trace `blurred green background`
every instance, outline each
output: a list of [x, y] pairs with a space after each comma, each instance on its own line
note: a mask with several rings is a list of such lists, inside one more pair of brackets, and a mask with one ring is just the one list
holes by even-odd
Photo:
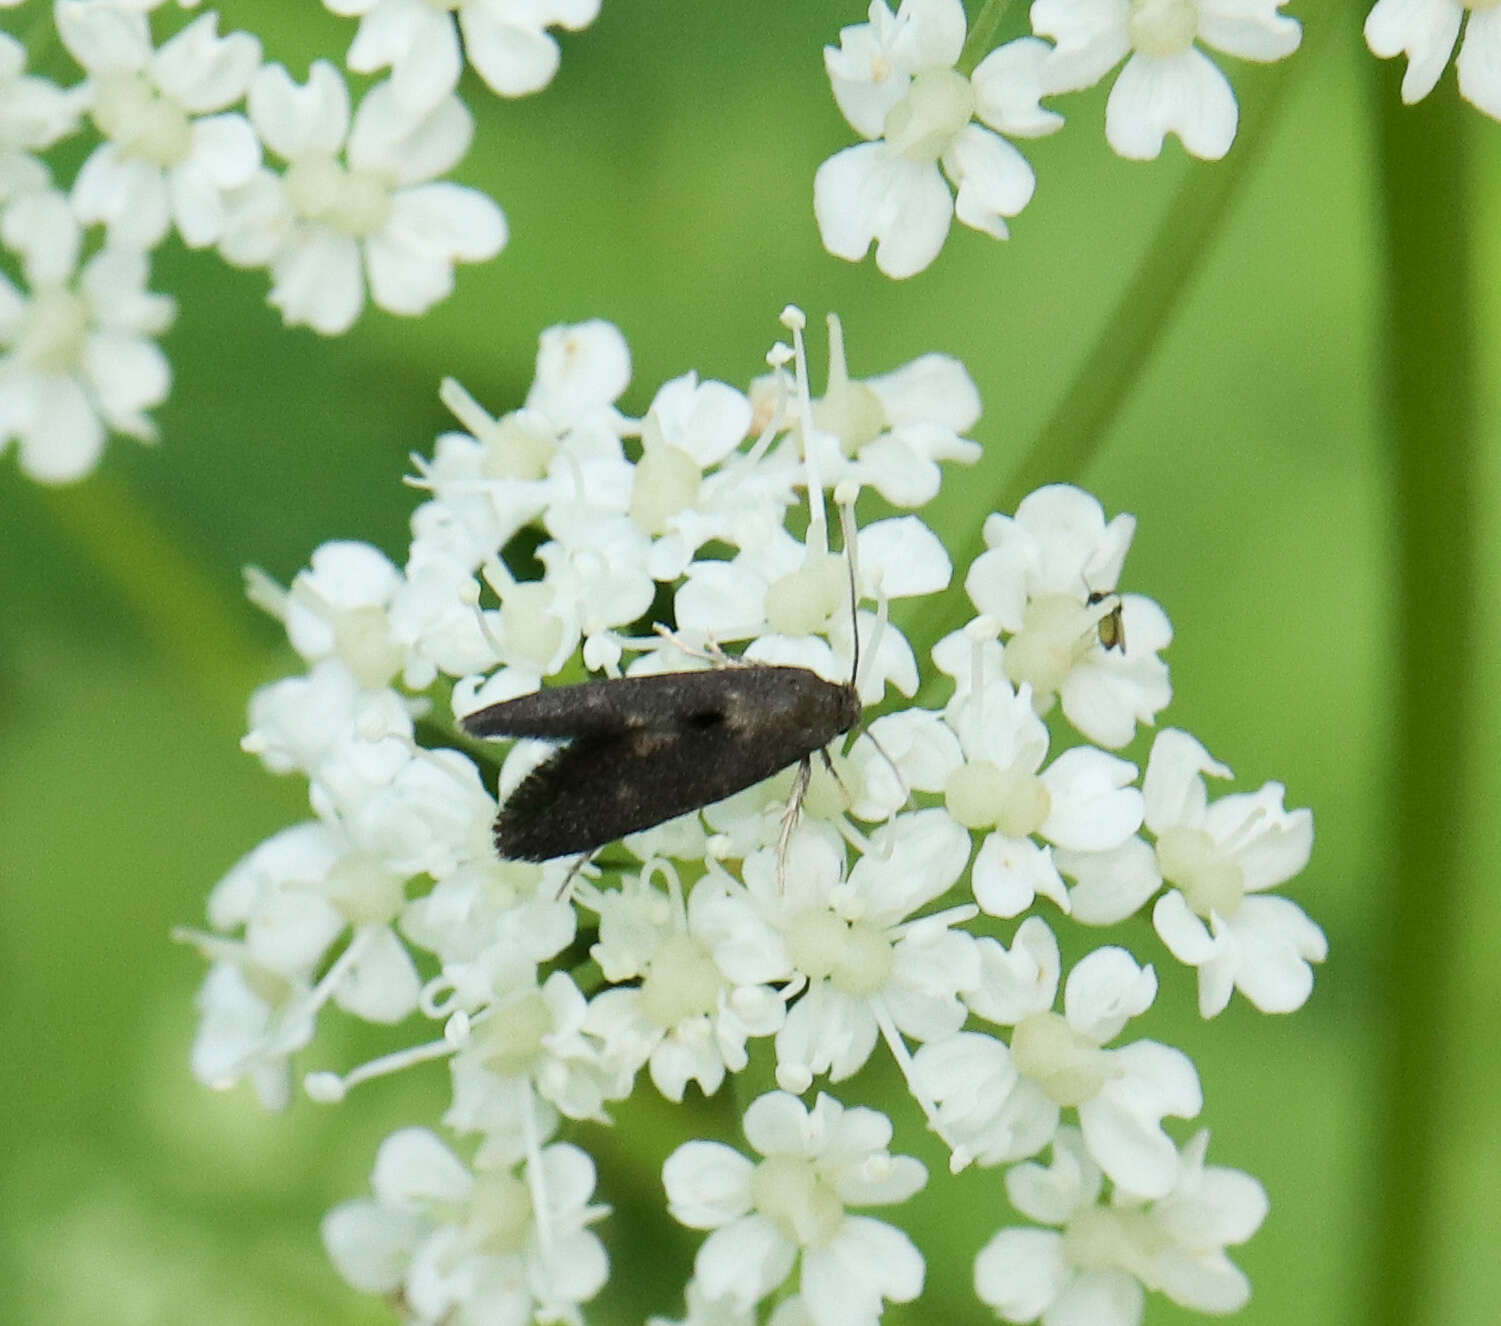
[[[297, 668], [276, 627], [243, 601], [240, 568], [254, 562], [285, 583], [324, 539], [366, 538], [400, 561], [415, 495], [400, 479], [449, 421], [435, 395], [451, 373], [497, 414], [521, 402], [543, 327], [599, 315], [620, 324], [635, 357], [627, 409], [640, 413], [659, 382], [689, 369], [741, 384], [758, 371], [787, 301], [809, 312], [818, 366], [825, 311], [842, 314], [854, 373], [884, 371], [933, 348], [960, 356], [981, 386], [985, 458], [927, 513], [956, 554], [973, 544], [985, 512], [1017, 498], [1014, 478], [1090, 356], [1139, 335], [1144, 361], [1087, 429], [1088, 463], [1040, 462], [1140, 519], [1125, 586], [1160, 600], [1174, 621], [1172, 722], [1194, 731], [1249, 790], [1274, 777], [1317, 818], [1313, 864], [1289, 891], [1327, 931], [1332, 951], [1307, 1008], [1287, 1019], [1256, 1015], [1241, 999], [1207, 1025], [1193, 1013], [1192, 982], [1141, 923], [1126, 939], [1163, 979], [1149, 1032], [1186, 1049], [1200, 1066], [1214, 1162], [1246, 1168], [1265, 1182], [1273, 1208], [1258, 1236], [1233, 1254], [1255, 1286], [1243, 1323], [1492, 1322], [1501, 1295], [1497, 1019], [1497, 703], [1480, 670], [1500, 653], [1496, 519], [1501, 229], [1468, 229], [1501, 202], [1501, 126], [1458, 104], [1451, 72], [1425, 107], [1397, 106], [1398, 63], [1375, 63], [1343, 5], [1304, 6], [1306, 48], [1281, 70], [1223, 62], [1244, 99], [1243, 135], [1225, 163], [1123, 163], [1103, 142], [1103, 91], [1065, 99], [1066, 130], [1025, 147], [1040, 186], [1004, 246], [957, 227], [931, 270], [900, 285], [822, 252], [809, 204], [815, 166], [853, 139], [831, 100], [819, 53], [860, 5], [606, 3], [594, 27], [566, 41], [561, 74], [542, 96], [506, 105], [466, 82], [481, 127], [459, 176], [497, 197], [513, 227], [509, 248], [421, 321], [370, 312], [339, 341], [282, 329], [263, 278], [169, 244], [155, 259], [153, 287], [179, 297], [180, 316], [164, 342], [176, 376], [156, 449], [113, 440], [99, 475], [71, 490], [42, 490], [0, 466], [0, 1026], [7, 1066], [0, 1095], [0, 1320], [32, 1323], [375, 1323], [392, 1317], [338, 1281], [317, 1239], [320, 1213], [366, 1188], [376, 1145], [395, 1126], [436, 1120], [447, 1086], [441, 1066], [364, 1087], [343, 1106], [262, 1115], [247, 1091], [213, 1096], [187, 1074], [200, 958], [167, 938], [172, 926], [201, 924], [206, 891], [241, 854], [306, 811], [302, 783], [272, 778], [238, 748], [250, 687]], [[668, 1108], [640, 1100], [598, 1144], [615, 1282], [587, 1316], [606, 1324], [677, 1312], [695, 1238], [662, 1223], [657, 1167], [684, 1127]], [[929, 1298], [892, 1322], [987, 1320], [968, 1289], [971, 1257], [1001, 1220], [996, 1171], [946, 1179], [938, 1152], [904, 1115], [905, 1140], [935, 1171], [929, 1190], [900, 1215], [929, 1255]], [[223, 28], [250, 27], [300, 77], [313, 54], [340, 55], [353, 29], [319, 7], [226, 4]], [[1184, 280], [1179, 300], [1115, 307], [1148, 255]], [[309, 1065], [347, 1065], [371, 1049], [329, 1025]], [[1222, 217], [1172, 234], [1174, 209], [1230, 188]], [[965, 618], [960, 595], [948, 621], [913, 624], [922, 644]], [[1194, 1320], [1153, 1296], [1149, 1323]], [[33, 3], [3, 16], [20, 33], [43, 12]], [[836, 1094], [881, 1091], [879, 1072]], [[40, 70], [69, 77], [55, 50]]]

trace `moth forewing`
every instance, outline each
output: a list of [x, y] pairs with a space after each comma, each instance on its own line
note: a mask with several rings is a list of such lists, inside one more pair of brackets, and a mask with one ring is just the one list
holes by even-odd
[[461, 719], [464, 730], [475, 736], [549, 739], [567, 743], [528, 774], [499, 810], [495, 825], [496, 846], [503, 858], [537, 860], [582, 853], [732, 795], [809, 756], [856, 725], [861, 706], [853, 684], [831, 682], [802, 667], [748, 663], [705, 670], [620, 678], [547, 689], [486, 707]]

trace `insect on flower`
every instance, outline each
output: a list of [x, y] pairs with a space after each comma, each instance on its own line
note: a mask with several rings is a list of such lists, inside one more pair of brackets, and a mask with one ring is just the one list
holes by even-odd
[[465, 731], [477, 737], [541, 738], [567, 742], [524, 778], [498, 812], [494, 829], [496, 848], [503, 858], [539, 861], [592, 850], [745, 789], [799, 761], [802, 767], [790, 806], [794, 811], [808, 782], [811, 755], [857, 724], [862, 708], [853, 682], [833, 683], [802, 667], [736, 663], [707, 670], [610, 679], [544, 690], [484, 708], [462, 718]]
[[1088, 594], [1087, 603], [1092, 607], [1114, 597], [1115, 603], [1097, 623], [1098, 640], [1105, 650], [1115, 649], [1124, 654], [1126, 650], [1126, 641], [1123, 617], [1123, 604], [1119, 597], [1112, 591], [1093, 590]]
[[[859, 629], [855, 629], [850, 681], [834, 683], [803, 667], [726, 660], [712, 669], [608, 679], [542, 690], [480, 709], [460, 719], [465, 732], [477, 737], [538, 738], [566, 743], [530, 772], [501, 807], [494, 824], [495, 847], [503, 859], [541, 861], [572, 854], [587, 854], [606, 844], [737, 793], [797, 763], [801, 766], [784, 817], [783, 845], [809, 785], [812, 753], [823, 748], [858, 724], [862, 708], [856, 684], [859, 666]], [[852, 627], [858, 602], [853, 561], [848, 563]]]

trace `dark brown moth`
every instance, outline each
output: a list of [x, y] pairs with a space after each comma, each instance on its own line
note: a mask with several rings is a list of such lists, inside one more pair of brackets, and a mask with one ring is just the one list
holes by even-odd
[[566, 743], [529, 773], [500, 808], [493, 829], [501, 858], [536, 861], [589, 852], [618, 839], [732, 795], [798, 762], [803, 766], [795, 798], [806, 785], [811, 756], [858, 723], [862, 707], [854, 684], [829, 682], [804, 667], [736, 663], [706, 670], [608, 679], [543, 690], [486, 707], [461, 718], [465, 731], [476, 737], [540, 738]]

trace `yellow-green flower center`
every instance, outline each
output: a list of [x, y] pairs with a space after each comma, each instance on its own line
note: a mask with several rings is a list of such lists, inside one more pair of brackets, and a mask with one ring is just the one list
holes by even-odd
[[1127, 15], [1127, 28], [1133, 49], [1145, 55], [1160, 58], [1181, 55], [1192, 46], [1199, 24], [1199, 0], [1130, 0]]
[[116, 73], [96, 77], [91, 116], [100, 131], [114, 142], [122, 153], [138, 157], [164, 168], [172, 166], [187, 156], [191, 146], [191, 120], [176, 100], [162, 97], [148, 80], [136, 73]]
[[881, 989], [890, 976], [894, 963], [891, 945], [884, 931], [863, 921], [846, 921], [824, 908], [811, 908], [797, 914], [789, 928], [788, 941], [794, 966], [813, 980], [826, 979], [843, 993], [856, 997], [864, 997]]
[[1226, 919], [1234, 917], [1245, 895], [1245, 875], [1234, 861], [1228, 859], [1210, 836], [1199, 828], [1175, 827], [1166, 830], [1158, 837], [1156, 845], [1157, 862], [1164, 879], [1179, 888], [1192, 911], [1207, 920], [1212, 912]]
[[329, 153], [308, 153], [289, 165], [283, 178], [287, 196], [299, 216], [328, 226], [339, 233], [358, 239], [379, 231], [390, 211], [390, 181], [371, 173], [347, 169]]
[[1029, 1015], [1016, 1025], [1010, 1048], [1013, 1063], [1019, 1072], [1037, 1082], [1055, 1103], [1065, 1107], [1076, 1106], [1094, 1098], [1111, 1074], [1108, 1057], [1093, 1040], [1075, 1031], [1061, 1014], [1045, 1011]]
[[883, 127], [883, 136], [891, 150], [914, 163], [930, 163], [937, 160], [971, 119], [974, 111], [974, 93], [968, 79], [953, 69], [934, 67], [915, 74], [905, 96], [888, 111]]
[[651, 960], [649, 970], [641, 986], [641, 1011], [646, 1018], [658, 1026], [670, 1030], [687, 1018], [702, 1016], [715, 1012], [723, 980], [707, 949], [698, 939], [686, 934], [671, 937], [660, 946]]
[[788, 1239], [804, 1247], [824, 1246], [839, 1229], [844, 1217], [843, 1206], [834, 1190], [822, 1180], [811, 1161], [791, 1156], [772, 1156], [762, 1161], [751, 1175], [750, 1186], [752, 1201], [758, 1212], [779, 1228]]

